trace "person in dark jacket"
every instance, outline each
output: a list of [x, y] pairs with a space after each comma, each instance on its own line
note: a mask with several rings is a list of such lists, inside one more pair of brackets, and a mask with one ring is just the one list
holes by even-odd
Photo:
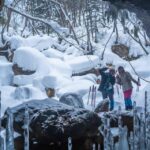
[[99, 87], [98, 90], [101, 91], [103, 99], [109, 98], [110, 102], [110, 110], [113, 110], [114, 108], [114, 87], [113, 87], [115, 83], [115, 70], [111, 68], [112, 69], [109, 69], [109, 72], [105, 72], [107, 69], [108, 71], [108, 68], [104, 67], [106, 68], [98, 69], [98, 71], [101, 76], [101, 82]]

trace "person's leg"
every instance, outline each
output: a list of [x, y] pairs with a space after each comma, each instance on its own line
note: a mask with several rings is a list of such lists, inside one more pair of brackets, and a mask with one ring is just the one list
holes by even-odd
[[132, 109], [133, 107], [131, 97], [132, 93], [132, 89], [131, 89], [129, 90], [128, 91], [128, 99], [127, 97], [128, 105], [128, 109]]
[[125, 109], [128, 110], [128, 92], [126, 91], [123, 92], [124, 96]]
[[109, 93], [108, 97], [109, 95], [110, 105], [110, 111], [114, 109], [114, 100], [113, 93]]
[[108, 96], [106, 92], [107, 91], [101, 91], [103, 100], [107, 98]]
[[130, 90], [124, 91], [124, 93], [125, 107], [126, 110], [131, 109], [132, 109], [132, 100], [131, 99], [132, 89], [128, 89]]

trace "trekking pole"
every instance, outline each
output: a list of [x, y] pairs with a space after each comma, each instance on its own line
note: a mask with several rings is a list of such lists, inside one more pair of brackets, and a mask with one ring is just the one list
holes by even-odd
[[147, 150], [147, 141], [146, 143], [147, 137], [147, 133], [146, 135], [147, 129], [147, 91], [145, 91], [145, 106], [144, 113], [145, 117], [144, 115], [145, 119], [144, 121], [145, 121], [144, 131], [144, 135], [145, 139], [144, 138], [145, 143], [145, 147]]
[[96, 85], [94, 88], [94, 109], [96, 105]]
[[92, 90], [91, 94], [92, 92], [91, 97], [91, 106], [93, 106], [94, 100], [94, 84], [92, 87]]
[[[139, 92], [139, 85], [137, 85], [137, 87], [136, 91]], [[140, 84], [140, 78], [138, 76], [138, 84]]]
[[88, 106], [89, 102], [91, 91], [91, 85], [89, 89], [88, 98], [87, 104]]

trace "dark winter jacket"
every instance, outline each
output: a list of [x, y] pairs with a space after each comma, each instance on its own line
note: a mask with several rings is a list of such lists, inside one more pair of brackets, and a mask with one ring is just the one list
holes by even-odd
[[99, 87], [98, 90], [102, 92], [105, 91], [109, 93], [113, 93], [114, 91], [114, 87], [113, 86], [115, 83], [115, 77], [110, 74], [109, 72], [104, 72], [109, 68], [101, 68], [103, 69], [99, 69], [99, 72], [101, 76], [101, 82]]

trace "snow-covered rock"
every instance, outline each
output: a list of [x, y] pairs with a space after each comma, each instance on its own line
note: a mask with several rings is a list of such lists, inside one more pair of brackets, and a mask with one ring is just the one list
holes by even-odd
[[72, 67], [73, 73], [78, 73], [86, 71], [91, 69], [95, 67], [99, 64], [99, 60], [98, 56], [94, 55], [96, 56], [92, 55], [84, 55], [86, 56], [82, 56], [74, 57], [74, 58], [70, 60], [66, 60], [66, 64], [67, 63]]
[[42, 53], [46, 56], [50, 58], [58, 58], [63, 59], [64, 55], [64, 53], [52, 48], [47, 49], [49, 50], [44, 50]]
[[76, 108], [84, 108], [84, 106], [82, 98], [78, 95], [74, 93], [66, 93], [60, 97], [59, 101], [65, 104], [72, 106]]

